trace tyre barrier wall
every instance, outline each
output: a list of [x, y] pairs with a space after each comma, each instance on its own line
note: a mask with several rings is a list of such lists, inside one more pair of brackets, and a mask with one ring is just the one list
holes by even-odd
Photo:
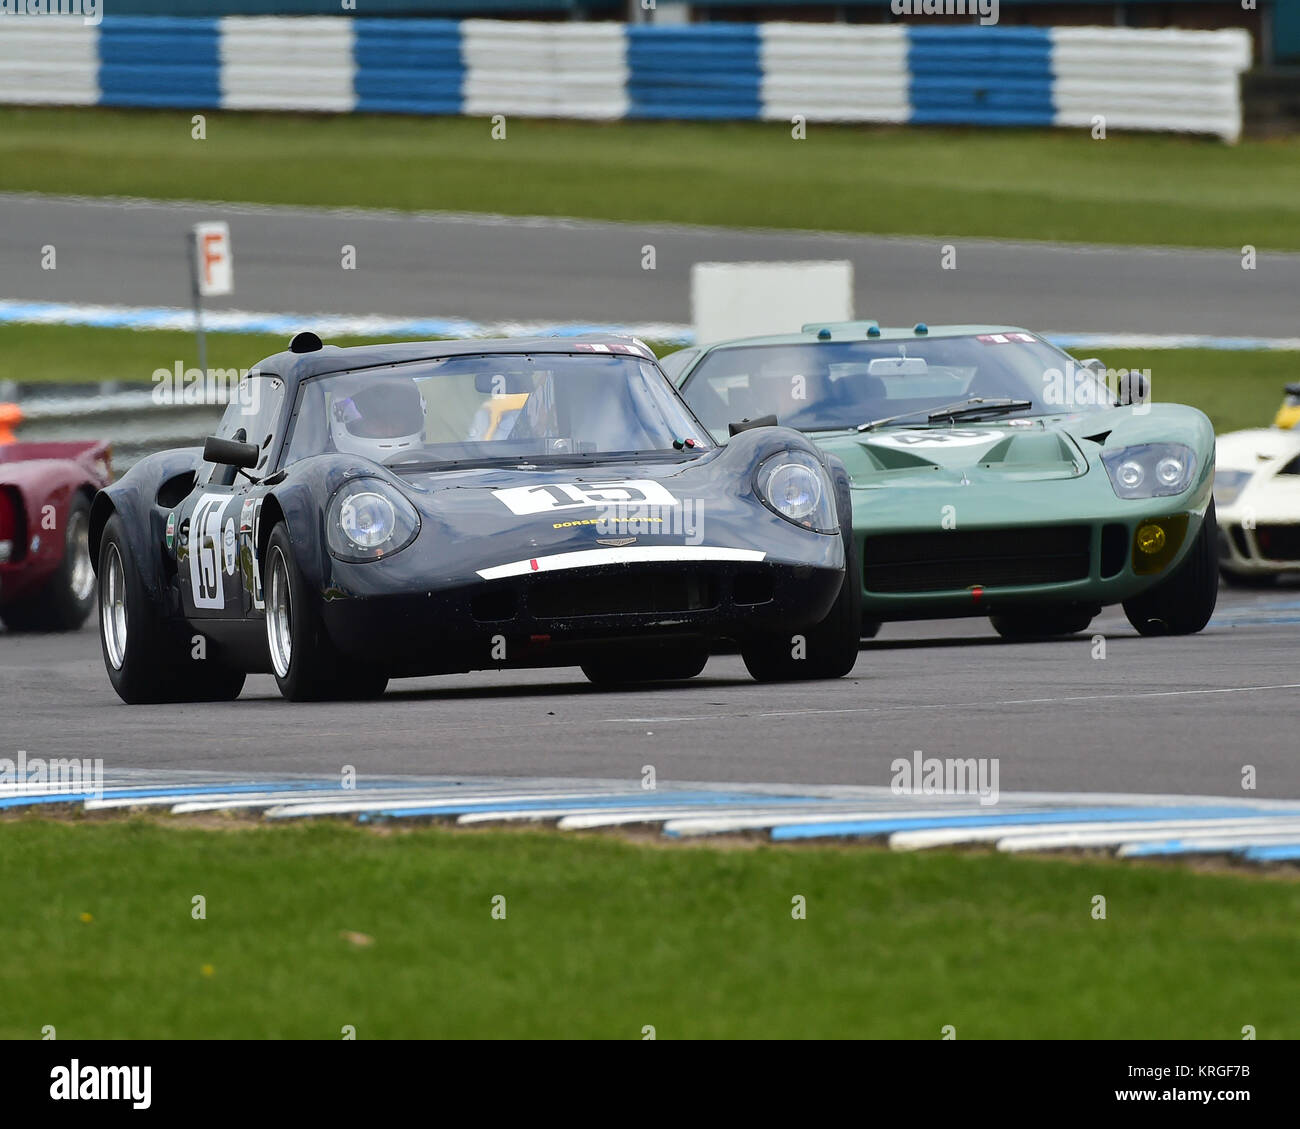
[[1001, 126], [1046, 126], [1195, 132], [1237, 140], [1242, 120], [1239, 75], [1251, 65], [1251, 41], [1248, 32], [1117, 28], [810, 24], [703, 24], [655, 27], [604, 23], [326, 17], [114, 17], [109, 13], [98, 26], [52, 17], [4, 17], [0, 29], [0, 103], [303, 111], [610, 119], [791, 120]]

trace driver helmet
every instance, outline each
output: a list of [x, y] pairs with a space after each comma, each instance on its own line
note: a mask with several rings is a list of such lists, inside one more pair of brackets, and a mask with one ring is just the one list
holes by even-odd
[[379, 462], [396, 453], [423, 445], [426, 409], [422, 396], [412, 380], [404, 378], [398, 380], [368, 381], [334, 397], [329, 410], [330, 433], [335, 448], [341, 452], [358, 455]]

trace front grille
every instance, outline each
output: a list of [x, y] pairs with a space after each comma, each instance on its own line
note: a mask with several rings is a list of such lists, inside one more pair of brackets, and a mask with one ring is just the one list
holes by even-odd
[[991, 587], [1051, 584], [1085, 579], [1089, 576], [1091, 560], [1091, 529], [1087, 526], [1049, 526], [986, 530], [959, 530], [867, 537], [864, 550], [864, 583], [867, 590], [880, 593], [901, 593], [968, 589], [975, 586]]
[[568, 618], [625, 614], [649, 614], [705, 610], [718, 606], [717, 584], [714, 578], [689, 574], [664, 573], [551, 578], [539, 579], [529, 587], [526, 598], [529, 610], [535, 618]]
[[1255, 539], [1261, 555], [1264, 559], [1275, 561], [1291, 561], [1300, 560], [1300, 525], [1258, 525], [1255, 531]]

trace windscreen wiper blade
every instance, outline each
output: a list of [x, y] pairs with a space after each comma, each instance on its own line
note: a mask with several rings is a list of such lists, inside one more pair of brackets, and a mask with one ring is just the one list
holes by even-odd
[[977, 406], [1010, 403], [1020, 401], [1000, 400], [991, 400], [979, 397], [965, 399], [938, 409], [918, 408], [892, 416], [878, 419], [859, 425], [857, 429], [860, 433], [871, 430], [877, 427], [915, 416], [928, 414], [928, 419], [947, 418], [949, 413]]
[[964, 406], [942, 409], [930, 413], [927, 418], [930, 423], [945, 419], [954, 421], [958, 419], [969, 418], [987, 413], [1002, 414], [1026, 410], [1033, 407], [1032, 401], [1005, 398], [973, 402]]

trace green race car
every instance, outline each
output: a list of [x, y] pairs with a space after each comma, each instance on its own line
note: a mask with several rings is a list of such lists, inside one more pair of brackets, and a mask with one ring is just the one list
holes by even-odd
[[1018, 639], [1083, 632], [1102, 606], [1121, 602], [1129, 620], [1142, 635], [1194, 633], [1207, 625], [1217, 597], [1217, 534], [1212, 496], [1215, 436], [1208, 417], [1188, 405], [1149, 402], [1149, 383], [1141, 373], [1106, 373], [1096, 361], [1080, 362], [1023, 328], [988, 326], [881, 328], [874, 321], [805, 326], [801, 333], [727, 341], [672, 353], [661, 362], [701, 420], [717, 438], [774, 421], [807, 432], [821, 448], [843, 460], [851, 478], [854, 572], [861, 580], [861, 637], [873, 636], [881, 621], [987, 615], [1000, 635]]

